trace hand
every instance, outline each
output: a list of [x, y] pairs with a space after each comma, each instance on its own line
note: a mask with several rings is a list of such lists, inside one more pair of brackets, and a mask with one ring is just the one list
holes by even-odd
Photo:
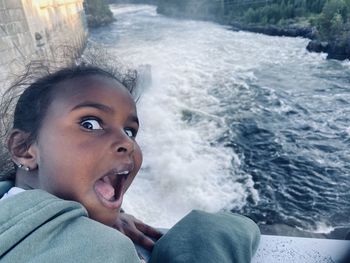
[[150, 251], [152, 251], [155, 241], [153, 240], [158, 240], [163, 234], [159, 231], [137, 219], [134, 216], [121, 212], [114, 226], [112, 226], [122, 233], [129, 237], [133, 242], [141, 246]]

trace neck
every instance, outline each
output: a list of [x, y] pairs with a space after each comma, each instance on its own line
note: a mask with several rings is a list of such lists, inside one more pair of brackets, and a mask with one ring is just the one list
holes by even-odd
[[32, 171], [24, 171], [20, 169], [18, 169], [16, 173], [15, 186], [26, 190], [35, 189], [39, 188], [37, 182], [37, 174], [36, 170]]

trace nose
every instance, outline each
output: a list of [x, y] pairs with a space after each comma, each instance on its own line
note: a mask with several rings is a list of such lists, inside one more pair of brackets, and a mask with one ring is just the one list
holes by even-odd
[[134, 150], [134, 141], [123, 131], [118, 137], [113, 145], [113, 151], [118, 153], [121, 154], [131, 154]]

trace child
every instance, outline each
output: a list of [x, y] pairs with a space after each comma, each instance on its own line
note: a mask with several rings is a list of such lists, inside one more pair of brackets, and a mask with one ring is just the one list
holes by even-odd
[[[117, 228], [145, 247], [151, 249], [153, 244], [147, 236], [156, 240], [162, 235], [157, 231], [132, 218], [128, 222], [127, 217], [120, 212], [124, 194], [134, 179], [142, 163], [142, 156], [140, 148], [135, 140], [139, 127], [136, 107], [129, 90], [123, 84], [128, 82], [115, 76], [107, 71], [95, 66], [80, 65], [65, 68], [33, 80], [19, 97], [14, 113], [12, 129], [8, 135], [7, 145], [12, 160], [16, 167], [12, 174], [15, 184], [0, 200], [0, 262], [140, 262], [137, 252], [129, 239], [111, 227]], [[252, 221], [241, 216], [222, 213], [212, 215], [202, 212], [193, 212], [181, 221], [162, 238], [157, 242], [150, 262], [248, 262], [256, 249], [259, 238], [259, 230]], [[17, 89], [28, 82], [28, 75], [11, 88], [7, 94], [16, 94]]]

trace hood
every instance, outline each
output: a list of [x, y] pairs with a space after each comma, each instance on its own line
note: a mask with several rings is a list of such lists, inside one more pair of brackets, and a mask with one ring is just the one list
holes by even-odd
[[0, 181], [0, 198], [6, 193], [7, 193], [10, 188], [14, 186], [14, 182], [13, 181], [9, 181], [10, 180], [6, 181]]

